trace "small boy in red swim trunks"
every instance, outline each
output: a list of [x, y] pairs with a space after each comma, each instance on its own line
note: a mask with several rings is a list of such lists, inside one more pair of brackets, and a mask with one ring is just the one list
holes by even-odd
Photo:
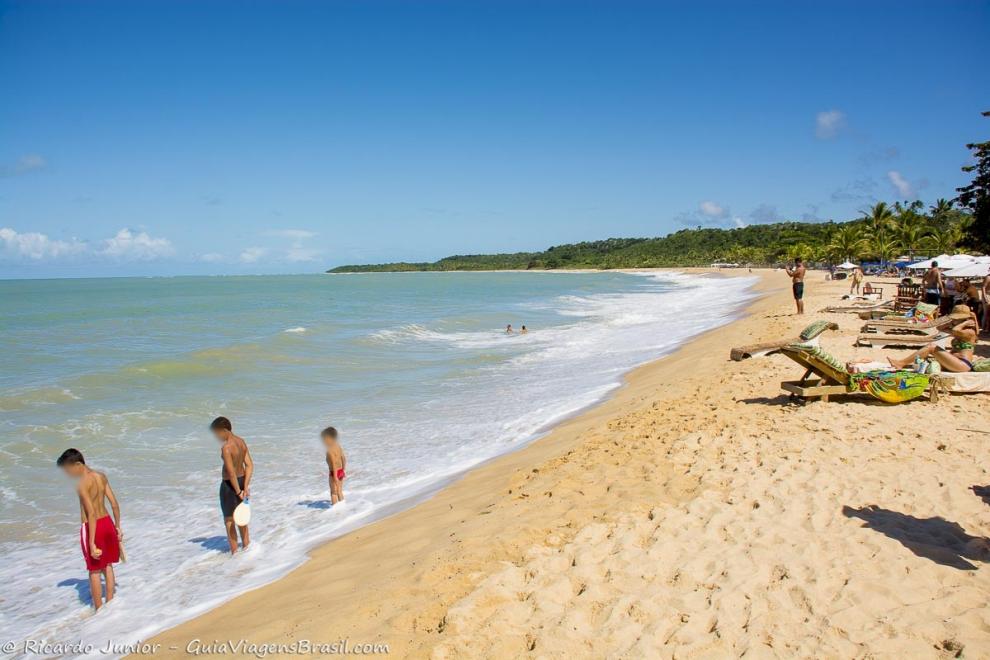
[[321, 432], [321, 437], [326, 449], [326, 460], [329, 471], [329, 485], [331, 496], [331, 503], [336, 504], [344, 499], [342, 488], [342, 483], [346, 476], [346, 458], [338, 440], [338, 431], [333, 427], [328, 427]]
[[[119, 504], [105, 474], [91, 469], [86, 464], [82, 454], [78, 449], [70, 448], [63, 452], [56, 463], [66, 473], [77, 480], [77, 490], [80, 506], [80, 544], [89, 575], [90, 588], [94, 608], [98, 610], [102, 605], [101, 573], [106, 581], [106, 602], [113, 600], [115, 589], [115, 580], [113, 564], [119, 561], [122, 536], [120, 525], [121, 518]], [[108, 500], [113, 512], [112, 520], [106, 509]]]

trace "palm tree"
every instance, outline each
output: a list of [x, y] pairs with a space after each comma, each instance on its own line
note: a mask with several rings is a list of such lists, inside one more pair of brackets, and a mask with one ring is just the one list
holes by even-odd
[[836, 256], [844, 260], [851, 260], [857, 258], [861, 251], [863, 244], [863, 238], [861, 229], [857, 226], [851, 223], [847, 223], [839, 226], [834, 233], [830, 244], [830, 248]]
[[920, 208], [920, 203], [906, 207], [897, 204], [898, 214], [893, 226], [893, 237], [899, 244], [901, 250], [907, 251], [913, 262], [915, 252], [921, 248], [929, 230], [926, 219], [917, 212]]
[[928, 234], [928, 241], [933, 251], [937, 254], [948, 254], [952, 253], [963, 238], [963, 231], [958, 224], [952, 223], [932, 228]]
[[954, 201], [940, 198], [930, 207], [929, 214], [933, 226], [937, 227], [941, 225], [948, 219], [950, 214], [954, 207]]
[[877, 234], [886, 230], [892, 226], [894, 218], [893, 210], [884, 202], [877, 202], [865, 215], [864, 219], [868, 228], [873, 234]]
[[870, 241], [870, 247], [873, 253], [879, 257], [881, 262], [881, 266], [885, 266], [887, 261], [895, 254], [899, 247], [898, 242], [893, 238], [883, 231], [874, 235]]

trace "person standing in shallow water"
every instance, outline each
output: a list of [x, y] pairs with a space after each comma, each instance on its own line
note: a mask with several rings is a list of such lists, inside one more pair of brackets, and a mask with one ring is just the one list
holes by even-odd
[[231, 422], [226, 417], [218, 417], [211, 423], [210, 428], [217, 440], [221, 442], [222, 477], [219, 494], [220, 504], [231, 554], [236, 554], [238, 547], [238, 532], [240, 535], [241, 545], [245, 550], [250, 544], [248, 526], [236, 526], [234, 522], [234, 511], [241, 502], [249, 498], [249, 489], [254, 466], [249, 450], [243, 438], [233, 434]]
[[[106, 602], [113, 600], [115, 593], [115, 577], [113, 565], [121, 559], [120, 545], [122, 540], [120, 507], [106, 475], [88, 467], [81, 452], [73, 447], [64, 451], [56, 461], [58, 467], [71, 477], [77, 480], [76, 488], [80, 506], [80, 544], [87, 569], [93, 606], [97, 611], [103, 604], [101, 574], [106, 583]], [[106, 507], [108, 501], [113, 513], [113, 519], [108, 513]]]
[[514, 331], [511, 324], [508, 324], [505, 331], [506, 334], [512, 334], [515, 332]]
[[526, 325], [522, 325], [520, 330], [520, 334], [527, 334], [528, 332]]
[[785, 271], [792, 280], [792, 290], [797, 310], [797, 314], [804, 314], [803, 293], [804, 295], [804, 282], [806, 271], [802, 258], [798, 257], [795, 260], [793, 269], [785, 266]]

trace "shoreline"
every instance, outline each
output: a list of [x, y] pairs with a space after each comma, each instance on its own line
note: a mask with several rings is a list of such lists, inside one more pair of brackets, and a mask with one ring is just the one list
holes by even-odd
[[[321, 543], [310, 549], [304, 562], [284, 575], [268, 583], [241, 593], [222, 603], [185, 621], [153, 635], [148, 643], [161, 643], [166, 650], [175, 645], [177, 637], [186, 637], [181, 631], [187, 627], [194, 627], [197, 621], [213, 617], [221, 619], [220, 610], [245, 597], [277, 586], [329, 552], [329, 548], [378, 525], [392, 521], [402, 524], [400, 518], [439, 498], [460, 498], [460, 493], [449, 493], [476, 473], [491, 471], [496, 472], [502, 468], [523, 469], [530, 461], [543, 459], [545, 450], [560, 451], [555, 441], [553, 449], [547, 448], [531, 458], [527, 454], [558, 433], [574, 424], [580, 424], [586, 415], [597, 419], [602, 413], [599, 409], [608, 405], [624, 392], [641, 371], [648, 370], [683, 352], [700, 339], [737, 323], [753, 313], [756, 306], [776, 288], [782, 292], [786, 287], [770, 287], [765, 282], [774, 269], [760, 269], [749, 272], [743, 269], [727, 269], [717, 270], [699, 267], [667, 268], [584, 269], [558, 269], [541, 272], [562, 274], [616, 272], [632, 274], [656, 272], [683, 273], [701, 277], [752, 277], [756, 280], [749, 290], [754, 297], [737, 311], [737, 316], [726, 323], [696, 335], [666, 354], [639, 365], [624, 374], [619, 384], [608, 392], [599, 400], [579, 408], [560, 419], [548, 422], [529, 440], [513, 450], [486, 460], [444, 480], [425, 492], [398, 502], [380, 516]], [[399, 274], [412, 273], [460, 273], [535, 272], [523, 270], [495, 270], [491, 271], [395, 271]], [[334, 275], [358, 275], [378, 273], [323, 273]], [[217, 640], [231, 635], [217, 630]], [[385, 638], [368, 641], [389, 643]], [[251, 641], [258, 641], [255, 633]], [[519, 457], [511, 462], [506, 459]], [[257, 626], [251, 625], [256, 634]]]
[[[764, 269], [740, 318], [690, 339], [668, 355], [633, 369], [603, 402], [563, 422], [529, 445], [476, 467], [426, 501], [314, 548], [306, 562], [288, 574], [152, 638], [168, 653], [182, 654], [190, 640], [246, 639], [257, 644], [318, 643], [346, 639], [353, 643], [386, 643], [393, 655], [442, 658], [535, 655], [741, 655], [745, 653], [858, 657], [863, 655], [949, 657], [959, 648], [980, 657], [990, 649], [990, 612], [984, 605], [990, 577], [990, 507], [968, 487], [990, 483], [990, 461], [979, 428], [990, 428], [987, 397], [974, 394], [886, 407], [851, 397], [842, 402], [789, 406], [778, 382], [800, 376], [800, 368], [784, 356], [729, 362], [729, 347], [795, 335], [808, 323], [825, 317], [841, 326], [822, 340], [841, 359], [882, 356], [893, 351], [851, 348], [859, 321], [852, 315], [824, 315], [817, 310], [838, 299], [848, 284], [809, 278], [806, 317], [795, 317], [787, 280], [780, 272]], [[712, 273], [711, 269], [671, 269], [694, 274]]]

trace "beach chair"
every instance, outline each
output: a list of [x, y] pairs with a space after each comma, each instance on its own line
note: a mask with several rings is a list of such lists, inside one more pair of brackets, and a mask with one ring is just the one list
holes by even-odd
[[[847, 394], [850, 375], [842, 363], [819, 347], [806, 347], [799, 344], [791, 344], [781, 348], [780, 352], [806, 369], [801, 379], [794, 381], [781, 381], [781, 388], [789, 393], [792, 400], [798, 399], [808, 401], [818, 398], [827, 402], [832, 395]], [[810, 378], [814, 374], [819, 378]]]
[[761, 357], [775, 353], [785, 346], [793, 344], [817, 342], [817, 337], [828, 330], [837, 330], [839, 326], [835, 323], [822, 320], [814, 322], [802, 330], [798, 338], [758, 343], [730, 349], [730, 360], [739, 361], [754, 357]]
[[885, 302], [866, 301], [862, 301], [858, 304], [854, 303], [843, 305], [829, 306], [823, 309], [822, 312], [829, 313], [853, 313], [858, 314], [863, 318], [874, 318], [873, 314], [877, 314], [881, 316], [889, 314], [893, 311], [893, 300], [883, 301]]
[[780, 352], [807, 370], [799, 381], [781, 381], [781, 388], [789, 393], [792, 400], [804, 403], [818, 399], [827, 403], [832, 396], [846, 394], [867, 394], [881, 401], [892, 403], [907, 401], [921, 396], [929, 386], [929, 376], [911, 371], [881, 371], [862, 374], [851, 374], [843, 363], [820, 347], [795, 344], [781, 348]]
[[878, 319], [872, 319], [861, 329], [865, 332], [873, 331], [884, 332], [903, 329], [916, 331], [923, 330], [941, 329], [953, 322], [947, 315], [930, 318], [939, 311], [937, 306], [920, 303], [906, 313], [894, 315], [888, 315]]
[[855, 345], [871, 347], [897, 347], [920, 348], [934, 342], [941, 343], [951, 339], [951, 335], [935, 330], [912, 333], [906, 332], [862, 333], [858, 335]]
[[895, 311], [906, 311], [912, 309], [921, 301], [922, 289], [921, 284], [900, 284], [897, 289], [897, 293], [895, 297], [894, 306]]

